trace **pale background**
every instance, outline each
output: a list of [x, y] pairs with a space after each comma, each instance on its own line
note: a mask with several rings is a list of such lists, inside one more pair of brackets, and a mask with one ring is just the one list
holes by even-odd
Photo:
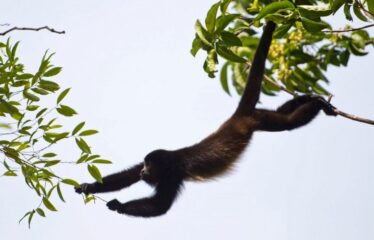
[[[57, 213], [48, 212], [45, 220], [36, 216], [29, 231], [26, 223], [19, 225], [17, 220], [27, 211], [35, 207], [39, 201], [21, 178], [0, 178], [0, 238], [5, 240], [16, 239], [184, 239], [188, 239], [323, 240], [369, 240], [374, 238], [374, 154], [373, 149], [374, 127], [340, 118], [329, 118], [322, 114], [313, 123], [302, 129], [281, 133], [256, 133], [249, 149], [244, 155], [232, 175], [204, 184], [188, 183], [179, 199], [166, 216], [150, 219], [133, 218], [110, 212], [102, 202], [85, 206], [81, 198], [68, 187], [64, 187], [66, 205], [56, 200]], [[189, 52], [194, 33], [194, 23], [197, 18], [204, 19], [207, 9], [215, 1], [174, 1], [170, 0], [148, 1], [123, 0], [113, 1], [82, 0], [78, 1], [36, 1], [2, 0], [0, 22], [32, 27], [48, 25], [60, 30], [67, 30], [67, 35], [58, 35], [47, 32], [18, 32], [11, 35], [13, 41], [21, 40], [19, 55], [30, 71], [35, 71], [46, 48], [57, 53], [52, 62], [64, 68], [58, 78], [62, 86], [73, 88], [65, 102], [77, 108], [79, 115], [68, 127], [72, 127], [81, 120], [86, 120], [89, 127], [100, 130], [100, 134], [89, 139], [95, 151], [112, 160], [114, 165], [101, 167], [104, 175], [138, 163], [150, 151], [157, 148], [173, 149], [195, 143], [216, 129], [233, 111], [238, 101], [238, 96], [230, 97], [223, 92], [217, 79], [208, 79], [202, 69], [203, 53], [194, 59]], [[335, 95], [333, 104], [345, 111], [374, 119], [373, 72], [374, 54], [362, 58], [352, 57], [348, 68], [329, 68], [328, 75], [332, 82], [329, 88]], [[123, 201], [150, 194], [152, 190], [144, 184], [140, 184], [118, 193], [99, 195], [108, 200], [116, 198]], [[67, 166], [59, 169], [58, 174], [84, 181], [93, 181], [84, 167]], [[55, 150], [63, 153], [64, 160], [77, 160], [78, 152], [68, 144]], [[265, 107], [276, 107], [289, 97], [283, 94], [275, 98], [261, 97]], [[334, 28], [342, 27], [344, 22], [334, 22]], [[361, 26], [365, 23], [355, 22], [355, 26]]]

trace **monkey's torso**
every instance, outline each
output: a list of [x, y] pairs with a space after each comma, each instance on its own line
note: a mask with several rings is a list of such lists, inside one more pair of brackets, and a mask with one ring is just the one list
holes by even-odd
[[181, 160], [187, 173], [186, 180], [197, 180], [199, 181], [211, 178], [217, 177], [229, 171], [232, 167], [234, 163], [245, 149], [248, 144], [256, 126], [256, 121], [249, 117], [243, 117], [233, 116], [223, 124], [221, 126], [218, 130], [207, 137], [197, 144], [180, 150], [184, 156]]

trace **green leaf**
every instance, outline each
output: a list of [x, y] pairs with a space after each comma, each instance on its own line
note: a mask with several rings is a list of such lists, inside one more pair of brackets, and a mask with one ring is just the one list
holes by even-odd
[[346, 1], [347, 0], [332, 0], [332, 3], [330, 0], [331, 11], [332, 9], [333, 13], [334, 15], [339, 9]]
[[68, 106], [64, 105], [60, 105], [60, 107], [56, 109], [57, 111], [58, 112], [63, 115], [69, 117], [73, 116], [74, 115], [78, 113], [72, 108]]
[[54, 206], [47, 198], [43, 197], [42, 201], [45, 206], [45, 207], [51, 211], [57, 211], [57, 210]]
[[57, 164], [61, 162], [61, 160], [50, 160], [49, 162], [48, 160], [44, 166], [45, 167], [49, 167]]
[[9, 170], [7, 171], [2, 175], [7, 176], [17, 176], [17, 175], [13, 170]]
[[64, 179], [60, 182], [77, 187], [81, 186], [80, 185], [79, 183], [72, 179]]
[[19, 221], [19, 223], [33, 212], [31, 211], [27, 212]]
[[216, 64], [218, 63], [217, 54], [215, 49], [211, 49], [208, 53], [208, 55], [205, 62], [204, 63], [204, 69], [208, 74], [209, 77], [213, 78], [215, 77], [214, 73], [216, 72]]
[[206, 45], [211, 47], [212, 45], [210, 41], [211, 41], [211, 38], [208, 32], [204, 28], [199, 20], [197, 20], [195, 24], [195, 30], [197, 35], [202, 42]]
[[219, 34], [220, 33], [232, 22], [237, 18], [241, 16], [240, 14], [227, 14], [229, 15], [224, 15], [219, 17], [216, 22], [216, 29], [215, 33]]
[[320, 22], [314, 21], [312, 20], [307, 18], [301, 17], [301, 21], [304, 28], [309, 32], [314, 33], [319, 32], [324, 29], [327, 28], [331, 29], [331, 26], [327, 23], [323, 21], [318, 21]]
[[332, 11], [328, 5], [298, 5], [297, 7], [301, 16], [311, 19], [315, 19], [320, 17], [329, 16], [332, 12]]
[[223, 31], [221, 34], [222, 41], [228, 46], [242, 46], [242, 43], [239, 37], [232, 33], [227, 31]]
[[96, 199], [97, 198], [93, 195], [85, 195], [84, 198], [85, 196], [84, 203], [86, 204]]
[[57, 91], [60, 88], [58, 84], [54, 82], [45, 80], [40, 80], [39, 83], [39, 87], [46, 90], [53, 92]]
[[63, 100], [70, 90], [70, 88], [68, 88], [66, 89], [60, 93], [60, 94], [57, 99], [57, 104], [58, 104]]
[[24, 91], [23, 92], [24, 97], [32, 101], [39, 101], [40, 99], [39, 97], [31, 93], [26, 90]]
[[30, 229], [32, 219], [35, 213], [35, 210], [33, 210], [30, 214], [28, 218], [28, 226]]
[[109, 160], [101, 159], [95, 159], [97, 160], [93, 160], [92, 163], [101, 164], [111, 164], [113, 163]]
[[216, 18], [217, 12], [220, 5], [220, 2], [214, 4], [209, 10], [206, 17], [205, 22], [206, 27], [208, 31], [208, 32], [213, 33], [215, 28]]
[[73, 128], [72, 135], [74, 135], [82, 129], [85, 124], [85, 122], [83, 122], [79, 123], [74, 129]]
[[29, 105], [29, 107], [28, 105], [26, 109], [29, 111], [34, 111], [38, 109], [40, 107], [36, 105]]
[[353, 19], [350, 11], [351, 9], [351, 5], [349, 4], [345, 4], [344, 6], [344, 10], [345, 18], [350, 21], [354, 20]]
[[348, 50], [344, 50], [346, 51], [341, 52], [339, 55], [340, 60], [343, 65], [346, 66], [347, 66], [348, 61], [350, 56], [350, 54]]
[[292, 10], [296, 8], [294, 6], [291, 2], [287, 1], [281, 1], [279, 2], [274, 2], [267, 5], [261, 10], [255, 19], [255, 21], [257, 21], [267, 16], [267, 15], [275, 13], [279, 11], [280, 10]]
[[48, 109], [46, 108], [44, 108], [38, 112], [35, 117], [36, 118], [38, 118], [44, 114]]
[[78, 159], [76, 163], [78, 164], [84, 162], [88, 159], [88, 155], [86, 154], [82, 154], [80, 158]]
[[228, 7], [231, 2], [231, 0], [223, 0], [220, 2], [222, 2], [220, 6], [221, 11], [223, 15], [226, 13]]
[[197, 53], [200, 49], [201, 48], [200, 41], [198, 37], [199, 36], [196, 36], [192, 43], [192, 47], [191, 48], [190, 53], [195, 57]]
[[247, 62], [247, 60], [239, 56], [234, 53], [229, 49], [218, 44], [216, 49], [218, 54], [222, 57], [230, 61], [234, 62], [243, 63]]
[[49, 158], [57, 156], [57, 154], [55, 153], [49, 152], [51, 153], [47, 153], [43, 155], [42, 156], [42, 157], [47, 158]]
[[55, 67], [47, 71], [44, 75], [46, 77], [51, 77], [56, 75], [60, 73], [62, 69], [61, 67]]
[[356, 1], [353, 5], [353, 11], [357, 17], [358, 18], [362, 21], [367, 22], [368, 20], [362, 13], [360, 8], [358, 4], [357, 3]]
[[79, 135], [80, 136], [88, 136], [93, 135], [98, 133], [98, 131], [96, 130], [84, 130], [86, 131], [82, 131]]
[[292, 23], [286, 24], [283, 25], [277, 28], [274, 32], [274, 35], [273, 33], [274, 38], [279, 39], [283, 37], [289, 30], [293, 25], [293, 21]]
[[60, 184], [57, 184], [57, 192], [59, 197], [62, 202], [65, 202], [62, 192], [60, 186]]
[[102, 183], [102, 176], [98, 168], [94, 165], [87, 165], [88, 170], [91, 176], [97, 181], [101, 183]]
[[49, 92], [43, 89], [39, 88], [32, 88], [31, 90], [36, 93], [40, 94], [41, 95], [48, 95], [49, 93]]
[[20, 80], [26, 80], [31, 78], [35, 75], [33, 75], [29, 73], [24, 73], [15, 77], [17, 78], [15, 79]]
[[36, 211], [40, 216], [45, 217], [45, 213], [44, 213], [43, 209], [39, 208], [37, 208]]
[[230, 92], [228, 84], [228, 76], [227, 72], [229, 64], [227, 62], [222, 66], [220, 74], [220, 79], [221, 85], [225, 92], [229, 95], [231, 95]]
[[364, 49], [359, 46], [352, 41], [350, 41], [348, 46], [350, 47], [348, 48], [352, 54], [356, 55], [357, 56], [364, 56], [368, 54], [368, 52], [365, 52]]
[[374, 13], [374, 1], [372, 0], [367, 0], [366, 2], [367, 2], [368, 9], [373, 15]]
[[75, 139], [78, 146], [83, 152], [87, 153], [91, 153], [90, 147], [88, 145], [82, 138], [77, 138]]

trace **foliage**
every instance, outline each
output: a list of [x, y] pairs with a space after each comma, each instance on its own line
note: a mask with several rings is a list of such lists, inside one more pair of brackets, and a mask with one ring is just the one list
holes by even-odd
[[[23, 176], [28, 187], [33, 190], [40, 199], [40, 204], [34, 209], [26, 213], [22, 219], [28, 219], [29, 226], [35, 214], [45, 217], [45, 209], [52, 211], [58, 211], [50, 199], [53, 194], [57, 195], [61, 201], [65, 202], [61, 185], [65, 184], [75, 186], [79, 185], [75, 180], [58, 176], [55, 172], [56, 167], [64, 163], [83, 164], [87, 166], [89, 172], [96, 180], [101, 181], [101, 174], [95, 164], [110, 163], [110, 161], [101, 159], [99, 155], [92, 153], [91, 148], [86, 141], [86, 137], [97, 133], [97, 130], [85, 129], [85, 122], [80, 123], [74, 128], [69, 130], [64, 128], [62, 124], [58, 123], [58, 118], [53, 115], [71, 117], [78, 114], [73, 108], [62, 103], [71, 89], [60, 91], [60, 85], [52, 79], [61, 72], [62, 68], [54, 66], [50, 62], [53, 54], [45, 53], [42, 59], [38, 70], [34, 73], [25, 72], [24, 66], [16, 55], [19, 44], [18, 42], [12, 46], [9, 39], [6, 43], [0, 42], [0, 145], [1, 162], [4, 168], [3, 176], [15, 177]], [[77, 148], [78, 160], [74, 162], [63, 162], [52, 148], [66, 140], [74, 140]], [[47, 98], [57, 96], [54, 106], [46, 107], [48, 102]], [[94, 196], [86, 196], [86, 202], [93, 200]]]
[[[371, 22], [374, 18], [374, 1], [348, 0], [294, 0], [290, 1], [260, 0], [222, 0], [212, 5], [205, 18], [205, 26], [197, 19], [195, 26], [196, 34], [192, 44], [191, 54], [195, 56], [199, 50], [205, 51], [207, 56], [203, 66], [209, 77], [214, 78], [217, 72], [218, 56], [224, 59], [220, 72], [220, 79], [223, 89], [230, 95], [229, 80], [229, 72], [235, 89], [240, 95], [245, 85], [248, 68], [259, 40], [256, 30], [266, 21], [271, 20], [277, 23], [277, 26], [268, 59], [271, 65], [266, 71], [266, 75], [281, 82], [291, 92], [329, 94], [321, 84], [330, 82], [324, 74], [330, 66], [347, 66], [351, 55], [363, 56], [367, 54], [366, 47], [374, 42], [367, 31], [363, 29], [352, 29], [348, 24], [343, 31], [333, 31], [331, 25], [323, 19], [336, 14], [340, 9], [348, 21]], [[267, 94], [274, 95], [280, 89], [268, 81], [264, 81], [262, 91]]]

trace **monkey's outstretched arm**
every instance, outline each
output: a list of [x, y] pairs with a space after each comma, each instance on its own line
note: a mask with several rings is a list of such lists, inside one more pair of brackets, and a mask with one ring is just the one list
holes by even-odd
[[116, 191], [129, 186], [139, 181], [140, 179], [140, 171], [142, 170], [144, 163], [140, 163], [130, 168], [122, 171], [111, 175], [109, 175], [103, 178], [103, 183], [96, 182], [91, 184], [85, 183], [81, 184], [80, 186], [75, 188], [76, 193], [86, 193], [84, 194], [105, 192]]
[[261, 90], [261, 83], [263, 78], [265, 67], [265, 63], [268, 53], [269, 49], [272, 39], [272, 34], [276, 26], [274, 22], [269, 21], [265, 27], [263, 34], [261, 38], [254, 57], [248, 78], [246, 86], [238, 107], [235, 114], [244, 115], [249, 115], [253, 113], [255, 106], [259, 99], [259, 95]]
[[161, 182], [157, 185], [155, 194], [153, 196], [145, 198], [130, 201], [123, 204], [116, 199], [113, 200], [107, 203], [108, 208], [121, 214], [125, 214], [133, 216], [144, 217], [153, 217], [165, 214], [170, 208], [177, 196], [182, 184], [182, 181], [167, 181]]

